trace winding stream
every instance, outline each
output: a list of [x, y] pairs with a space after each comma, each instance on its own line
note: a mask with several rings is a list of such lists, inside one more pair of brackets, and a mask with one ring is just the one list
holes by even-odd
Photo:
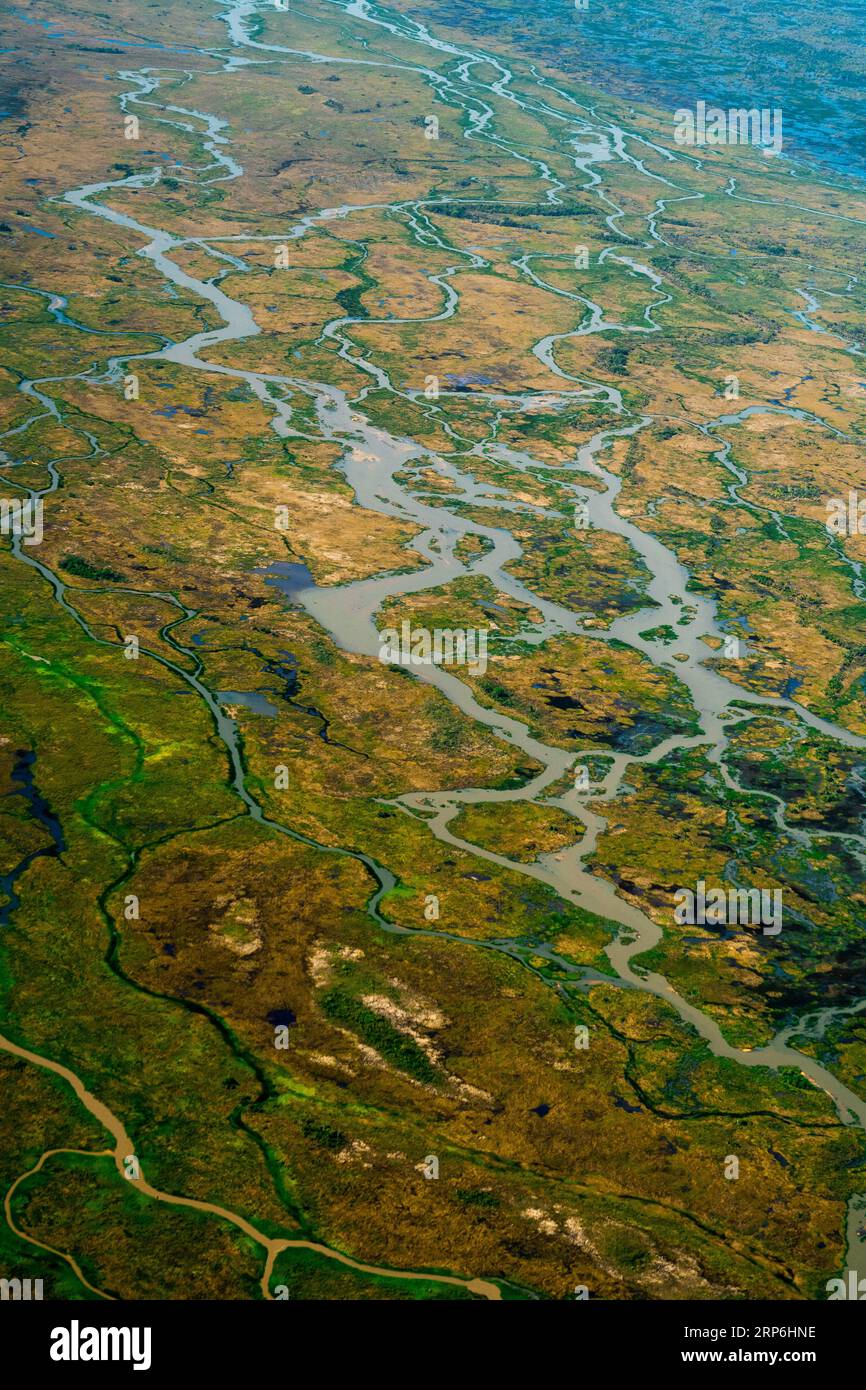
[[[377, 615], [386, 601], [431, 590], [465, 576], [482, 576], [517, 602], [537, 610], [542, 620], [520, 640], [538, 642], [563, 633], [625, 643], [652, 664], [675, 674], [689, 692], [699, 731], [672, 735], [643, 756], [592, 746], [571, 753], [535, 738], [520, 720], [482, 705], [465, 682], [441, 666], [413, 667], [413, 677], [435, 687], [469, 718], [540, 764], [542, 771], [523, 787], [497, 791], [484, 788], [410, 793], [394, 799], [401, 812], [417, 817], [438, 840], [539, 882], [620, 928], [606, 953], [620, 985], [663, 998], [705, 1041], [713, 1054], [747, 1067], [795, 1067], [832, 1098], [842, 1122], [866, 1128], [866, 1104], [826, 1068], [789, 1044], [805, 1028], [795, 1023], [763, 1047], [748, 1050], [729, 1045], [716, 1021], [683, 998], [663, 976], [639, 968], [633, 961], [661, 940], [663, 929], [585, 866], [608, 822], [598, 809], [615, 798], [630, 764], [657, 764], [677, 750], [703, 746], [729, 786], [740, 789], [723, 761], [729, 723], [770, 711], [795, 715], [800, 724], [850, 747], [866, 749], [866, 739], [814, 714], [792, 699], [752, 694], [710, 665], [710, 641], [725, 639], [714, 599], [688, 588], [689, 572], [663, 543], [615, 511], [622, 480], [601, 462], [611, 443], [647, 428], [653, 416], [631, 416], [616, 388], [568, 375], [556, 360], [561, 341], [603, 331], [650, 334], [663, 331], [652, 312], [672, 300], [658, 275], [615, 243], [601, 254], [633, 276], [646, 278], [652, 297], [639, 324], [608, 323], [599, 304], [549, 284], [532, 268], [542, 257], [526, 255], [512, 263], [531, 282], [579, 302], [587, 315], [574, 331], [541, 337], [532, 351], [562, 382], [562, 398], [604, 408], [611, 420], [578, 450], [569, 470], [574, 498], [584, 500], [592, 527], [624, 537], [650, 572], [646, 596], [655, 605], [617, 618], [606, 631], [585, 626], [574, 612], [540, 596], [509, 572], [523, 550], [508, 528], [477, 523], [410, 492], [397, 478], [413, 461], [429, 461], [431, 452], [372, 423], [363, 413], [364, 390], [353, 401], [333, 385], [213, 363], [204, 354], [260, 334], [251, 310], [219, 286], [181, 269], [170, 256], [187, 244], [197, 245], [242, 270], [246, 264], [226, 250], [226, 243], [297, 239], [321, 222], [339, 220], [356, 208], [321, 208], [278, 237], [180, 238], [113, 209], [105, 200], [116, 189], [153, 187], [164, 172], [158, 167], [142, 174], [90, 184], [61, 195], [82, 217], [99, 217], [142, 240], [139, 251], [169, 283], [210, 304], [223, 324], [147, 353], [109, 360], [106, 379], [116, 381], [131, 360], [159, 360], [244, 382], [267, 410], [273, 430], [282, 438], [309, 437], [293, 423], [292, 396], [298, 392], [313, 401], [320, 437], [341, 447], [340, 467], [358, 506], [417, 526], [412, 544], [425, 566], [409, 573], [388, 573], [333, 588], [298, 581], [292, 566], [273, 564], [266, 580], [307, 612], [345, 652], [378, 657]], [[495, 110], [485, 97], [501, 99], [567, 126], [573, 166], [608, 211], [604, 220], [613, 236], [626, 237], [616, 223], [625, 214], [604, 190], [597, 166], [621, 159], [677, 191], [679, 185], [648, 172], [625, 144], [642, 138], [598, 121], [572, 101], [574, 114], [548, 104], [540, 78], [531, 95], [523, 95], [503, 59], [440, 40], [407, 16], [389, 16], [364, 0], [333, 0], [349, 18], [460, 61], [446, 73], [395, 61], [340, 58], [269, 44], [249, 36], [256, 0], [232, 0], [223, 16], [232, 50], [221, 58], [227, 75], [251, 62], [288, 58], [409, 70], [424, 78], [439, 99], [459, 106], [467, 116], [466, 139], [486, 140], [533, 167], [554, 204], [565, 186], [545, 162], [516, 149], [496, 129]], [[536, 800], [594, 754], [609, 762], [608, 774], [587, 793], [567, 792], [542, 804], [562, 807], [584, 828], [581, 838], [563, 852], [521, 864], [459, 838], [449, 827], [464, 805]], [[367, 911], [385, 931], [435, 936], [522, 957], [513, 941], [474, 942], [443, 930], [401, 928], [387, 921], [378, 908], [396, 880], [372, 855], [319, 844], [267, 816], [246, 786], [236, 725], [202, 679], [203, 660], [174, 631], [197, 614], [169, 593], [152, 594], [177, 612], [160, 632], [179, 660], [141, 649], [184, 681], [206, 705], [229, 760], [233, 788], [250, 815], [273, 830], [326, 852], [360, 860], [376, 884]], [[454, 264], [427, 277], [443, 294], [442, 312], [420, 319], [335, 318], [321, 334], [377, 388], [396, 391], [383, 368], [363, 356], [350, 336], [353, 323], [433, 323], [454, 317], [461, 300], [451, 281], [460, 268], [485, 266], [481, 253], [449, 247], [424, 215], [424, 203], [386, 205], [411, 228], [419, 246], [439, 246], [455, 257]], [[201, 138], [213, 161], [207, 182], [240, 178], [244, 169], [228, 152], [227, 124], [217, 116], [156, 101], [160, 78], [152, 69], [121, 74], [133, 85], [120, 98], [124, 112], [140, 105]], [[489, 1299], [500, 1295], [489, 1282], [376, 1269], [311, 1242], [267, 1239], [243, 1218], [216, 1206], [160, 1192], [141, 1179], [139, 1188], [155, 1199], [210, 1212], [231, 1222], [267, 1250], [263, 1293], [279, 1251], [301, 1246], [369, 1273], [458, 1284]], [[496, 460], [495, 446], [488, 444], [434, 458], [437, 469], [455, 485], [450, 501], [491, 503], [504, 513], [520, 508], [471, 476], [471, 453]], [[134, 1148], [122, 1125], [67, 1068], [0, 1038], [0, 1047], [62, 1076], [116, 1140], [113, 1152], [119, 1171]], [[722, 416], [701, 427], [720, 441], [720, 457], [741, 485], [747, 480], [728, 460], [729, 445], [718, 431], [758, 411], [812, 419], [793, 407], [769, 404]], [[13, 553], [50, 583], [56, 599], [92, 640], [104, 644], [78, 613], [63, 581], [16, 541]], [[20, 389], [47, 414], [61, 419], [45, 380], [22, 382]], [[485, 554], [469, 563], [458, 559], [458, 544], [470, 534], [486, 542]], [[650, 240], [662, 240], [655, 225], [666, 204], [704, 195], [685, 193], [684, 198], [660, 198], [646, 219]], [[565, 962], [564, 967], [584, 989], [604, 977]], [[677, 663], [663, 640], [644, 629], [675, 629]], [[528, 399], [495, 392], [503, 410], [519, 408]], [[50, 487], [29, 494], [42, 497], [58, 487], [56, 464], [50, 464]], [[498, 75], [489, 83], [475, 74], [480, 65]], [[785, 804], [772, 797], [781, 829]], [[52, 313], [62, 314], [61, 297], [51, 297]], [[39, 416], [3, 436], [8, 440]], [[525, 466], [545, 466], [524, 454]], [[93, 457], [100, 446], [88, 435]]]

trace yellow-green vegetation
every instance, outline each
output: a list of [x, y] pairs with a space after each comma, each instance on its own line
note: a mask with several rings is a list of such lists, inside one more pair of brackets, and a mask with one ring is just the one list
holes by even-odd
[[530, 803], [504, 802], [464, 807], [449, 826], [454, 834], [514, 860], [530, 862], [543, 854], [553, 853], [581, 839], [583, 828], [579, 822], [559, 809]]
[[[531, 1298], [685, 1299], [815, 1299], [844, 1262], [847, 1202], [863, 1186], [866, 963], [862, 841], [866, 711], [862, 534], [831, 536], [824, 503], [858, 486], [866, 393], [853, 344], [862, 315], [862, 193], [743, 148], [683, 155], [661, 109], [599, 93], [492, 32], [480, 44], [446, 0], [425, 5], [432, 46], [405, 2], [349, 10], [331, 0], [221, 7], [33, 0], [0, 53], [8, 160], [0, 217], [0, 499], [42, 503], [40, 542], [0, 535], [0, 1079], [2, 1086], [0, 1277], [43, 1278], [54, 1299], [410, 1299]], [[786, 917], [781, 935], [676, 922], [676, 893], [701, 881], [782, 890]], [[401, 626], [484, 634], [485, 661], [435, 671], [380, 659], [378, 634]], [[125, 1182], [117, 1167], [120, 1125], [144, 1174]]]

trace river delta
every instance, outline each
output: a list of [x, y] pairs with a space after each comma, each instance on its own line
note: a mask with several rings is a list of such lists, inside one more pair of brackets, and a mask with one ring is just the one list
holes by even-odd
[[[20, 94], [7, 149], [0, 467], [7, 496], [42, 504], [43, 542], [3, 537], [2, 884], [3, 1268], [73, 1298], [411, 1298], [816, 1299], [848, 1268], [866, 1275], [866, 965], [863, 805], [866, 734], [863, 536], [829, 533], [825, 506], [863, 478], [863, 190], [854, 177], [748, 147], [677, 148], [669, 111], [557, 70], [554, 57], [460, 25], [454, 7], [324, 0], [98, 8], [75, 2], [13, 11], [4, 80]], [[782, 894], [781, 931], [677, 922], [676, 892], [699, 881]], [[383, 664], [380, 633], [402, 626], [486, 634], [485, 668]]]

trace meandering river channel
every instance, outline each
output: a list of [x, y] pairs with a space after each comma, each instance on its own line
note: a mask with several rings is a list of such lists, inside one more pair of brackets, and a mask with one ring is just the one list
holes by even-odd
[[[689, 574], [669, 548], [616, 511], [621, 479], [603, 464], [610, 445], [653, 424], [652, 416], [631, 416], [618, 389], [566, 373], [556, 358], [562, 341], [602, 331], [661, 333], [653, 312], [672, 298], [618, 227], [623, 213], [604, 186], [600, 168], [620, 160], [682, 193], [675, 181], [648, 174], [634, 151], [647, 141], [604, 121], [540, 78], [529, 95], [502, 59], [434, 37], [423, 25], [360, 0], [334, 0], [352, 21], [399, 36], [422, 50], [418, 66], [369, 57], [353, 59], [283, 47], [252, 37], [255, 0], [231, 0], [223, 16], [231, 49], [200, 56], [218, 61], [227, 75], [255, 62], [343, 63], [410, 70], [423, 78], [438, 98], [467, 113], [466, 139], [486, 140], [534, 168], [554, 204], [564, 186], [545, 161], [514, 145], [497, 127], [494, 101], [505, 101], [566, 128], [575, 171], [586, 175], [585, 189], [598, 195], [613, 242], [602, 255], [647, 282], [649, 301], [639, 324], [608, 323], [600, 306], [545, 282], [541, 257], [521, 256], [512, 263], [528, 281], [574, 300], [582, 317], [574, 331], [540, 337], [533, 352], [561, 382], [561, 399], [603, 409], [610, 420], [579, 449], [570, 467], [573, 500], [583, 502], [592, 527], [623, 537], [647, 566], [652, 632], [646, 608], [619, 618], [605, 631], [583, 625], [580, 615], [537, 594], [509, 571], [523, 551], [508, 526], [481, 525], [412, 492], [405, 482], [406, 465], [431, 458], [431, 451], [375, 425], [364, 413], [364, 390], [354, 399], [327, 383], [239, 368], [209, 360], [223, 346], [257, 337], [260, 330], [248, 305], [183, 269], [172, 256], [191, 243], [245, 270], [231, 243], [298, 239], [321, 223], [338, 221], [356, 210], [349, 205], [310, 213], [279, 237], [181, 238], [112, 208], [111, 195], [119, 189], [154, 186], [163, 175], [161, 169], [69, 190], [62, 199], [85, 218], [99, 218], [123, 229], [167, 282], [212, 305], [223, 325], [139, 356], [243, 381], [262, 403], [278, 436], [310, 437], [295, 424], [291, 398], [300, 392], [314, 403], [319, 437], [339, 445], [342, 471], [359, 507], [412, 523], [423, 568], [330, 587], [299, 581], [293, 567], [274, 564], [267, 580], [303, 608], [346, 651], [374, 657], [379, 653], [379, 609], [389, 600], [437, 588], [465, 575], [484, 576], [500, 591], [541, 615], [528, 640], [539, 642], [557, 634], [580, 634], [600, 642], [622, 642], [685, 684], [697, 715], [697, 732], [669, 737], [642, 756], [589, 745], [576, 754], [535, 739], [522, 721], [482, 705], [455, 672], [432, 665], [412, 668], [414, 677], [434, 686], [464, 714], [538, 763], [542, 770], [525, 786], [504, 790], [472, 788], [406, 794], [393, 803], [442, 842], [536, 880], [619, 928], [606, 953], [620, 985], [660, 997], [705, 1040], [712, 1053], [747, 1067], [795, 1067], [832, 1098], [842, 1121], [866, 1129], [866, 1103], [829, 1070], [790, 1044], [791, 1036], [823, 1024], [805, 1021], [752, 1050], [731, 1046], [715, 1020], [681, 996], [665, 978], [635, 963], [661, 936], [661, 928], [586, 865], [607, 822], [605, 814], [631, 764], [656, 764], [678, 749], [703, 746], [730, 787], [738, 786], [723, 761], [729, 723], [773, 711], [851, 747], [866, 748], [866, 739], [821, 718], [793, 700], [751, 694], [710, 664], [712, 640], [725, 641], [713, 598], [688, 588]], [[573, 846], [524, 864], [466, 842], [449, 827], [465, 804], [534, 801], [595, 755], [607, 759], [608, 773], [587, 792], [569, 791], [548, 799], [579, 821]], [[179, 660], [142, 651], [171, 670], [205, 703], [226, 751], [234, 789], [249, 814], [270, 828], [327, 852], [360, 859], [376, 884], [367, 909], [384, 930], [403, 933], [379, 909], [395, 877], [370, 854], [322, 846], [266, 816], [246, 784], [236, 725], [204, 681], [201, 657], [176, 631], [196, 613], [169, 593], [156, 595], [177, 612], [161, 633]], [[228, 150], [227, 123], [216, 115], [159, 102], [160, 74], [149, 69], [121, 74], [131, 84], [120, 100], [123, 111], [160, 112], [159, 119], [199, 134], [213, 161], [205, 181], [237, 179], [244, 171]], [[390, 1277], [440, 1279], [496, 1299], [500, 1290], [490, 1282], [376, 1269], [313, 1242], [268, 1239], [244, 1218], [217, 1206], [160, 1192], [140, 1177], [140, 1188], [155, 1199], [207, 1211], [231, 1222], [267, 1250], [264, 1293], [278, 1252], [299, 1245], [359, 1269]], [[418, 203], [389, 204], [422, 246], [437, 246], [454, 257], [453, 265], [428, 277], [442, 295], [442, 311], [425, 319], [380, 320], [431, 324], [453, 317], [461, 303], [452, 278], [462, 267], [484, 268], [484, 255], [447, 246]], [[501, 459], [493, 440], [435, 458], [436, 467], [453, 485], [450, 500], [495, 503], [504, 515], [520, 509], [501, 490], [472, 477], [472, 458]], [[0, 1037], [0, 1047], [66, 1079], [86, 1108], [110, 1131], [118, 1170], [135, 1146], [121, 1123], [67, 1068]], [[327, 324], [322, 335], [376, 387], [400, 395], [381, 366], [364, 357], [352, 338], [353, 317], [346, 315]], [[63, 580], [16, 540], [14, 554], [48, 581], [57, 600], [93, 641], [103, 642], [78, 613]], [[720, 457], [741, 485], [746, 477], [726, 461], [731, 447], [722, 432], [761, 406], [701, 426], [719, 445]], [[47, 379], [20, 383], [40, 413], [62, 419]], [[477, 942], [429, 926], [420, 932], [523, 958], [517, 944], [507, 939]], [[459, 543], [469, 535], [483, 539], [485, 553], [469, 562], [459, 559]], [[605, 977], [555, 958], [582, 989]], [[662, 239], [655, 223], [672, 198], [660, 198], [647, 220], [647, 246]], [[423, 51], [455, 58], [447, 75], [423, 63]], [[519, 409], [529, 397], [492, 393], [503, 410]], [[108, 361], [108, 380], [118, 380], [135, 355]], [[677, 663], [657, 630], [668, 626], [677, 631]], [[62, 296], [46, 295], [53, 313], [68, 325]], [[542, 469], [541, 461], [511, 453], [509, 463]], [[766, 411], [802, 417], [793, 407], [768, 403]], [[49, 486], [31, 496], [44, 496], [59, 486], [55, 461]], [[784, 829], [784, 803], [773, 797], [779, 830]], [[550, 105], [548, 90], [571, 106]], [[853, 1232], [849, 1232], [849, 1264], [855, 1257]], [[86, 435], [95, 458], [99, 443]]]

